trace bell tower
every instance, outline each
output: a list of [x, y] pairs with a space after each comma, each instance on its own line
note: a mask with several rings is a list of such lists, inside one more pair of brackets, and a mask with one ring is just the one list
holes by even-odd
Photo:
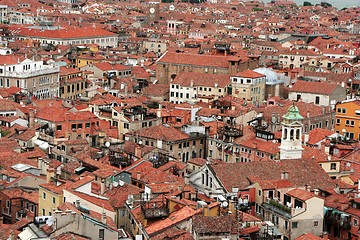
[[148, 7], [147, 22], [150, 23], [154, 23], [154, 22], [159, 20], [160, 18], [160, 2], [155, 2], [151, 1], [150, 3], [149, 1]]
[[302, 122], [303, 118], [300, 114], [298, 109], [294, 104], [288, 108], [288, 112], [281, 118], [283, 119], [282, 124], [282, 138], [280, 147], [280, 160], [291, 159], [300, 159], [302, 156], [303, 147], [302, 149], [302, 129], [303, 125]]

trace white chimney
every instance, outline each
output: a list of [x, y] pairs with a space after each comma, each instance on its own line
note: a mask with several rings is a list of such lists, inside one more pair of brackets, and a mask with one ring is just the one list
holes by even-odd
[[103, 210], [101, 218], [102, 223], [105, 224], [106, 224], [106, 214], [104, 210]]
[[157, 117], [160, 118], [162, 117], [162, 105], [160, 104], [159, 103], [159, 107], [157, 111]]

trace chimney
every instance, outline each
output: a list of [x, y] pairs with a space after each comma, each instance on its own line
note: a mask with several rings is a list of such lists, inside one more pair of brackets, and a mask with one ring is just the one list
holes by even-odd
[[159, 107], [157, 111], [157, 117], [160, 118], [162, 117], [162, 104], [159, 104]]
[[193, 87], [194, 85], [194, 80], [190, 80], [190, 87]]
[[282, 172], [281, 175], [281, 180], [289, 179], [288, 178], [288, 172]]
[[13, 230], [12, 231], [11, 229], [10, 234], [8, 239], [11, 240], [15, 240], [15, 234]]
[[319, 196], [319, 189], [314, 189], [314, 194], [317, 196]]
[[138, 171], [136, 175], [136, 179], [139, 180], [140, 180], [141, 176], [141, 172]]
[[101, 218], [102, 223], [105, 224], [106, 224], [106, 214], [104, 210], [103, 210]]
[[322, 115], [326, 115], [325, 114], [326, 107], [324, 106], [322, 106]]
[[47, 169], [46, 178], [46, 182], [49, 183], [53, 180], [51, 179], [55, 177], [55, 169], [53, 168], [49, 168]]
[[80, 200], [76, 200], [75, 205], [75, 206], [78, 210], [80, 207]]
[[310, 118], [310, 113], [311, 112], [307, 111], [307, 118]]
[[105, 192], [105, 179], [103, 178], [101, 178], [100, 190], [100, 194], [103, 195]]
[[140, 159], [142, 156], [142, 151], [141, 146], [137, 145], [136, 145], [135, 149], [135, 153], [134, 153], [136, 158]]
[[306, 144], [309, 140], [309, 135], [310, 134], [306, 133], [304, 135], [304, 145], [306, 145]]
[[125, 92], [125, 96], [129, 95], [128, 94], [128, 85], [126, 83], [124, 86], [125, 90], [123, 91]]
[[35, 125], [35, 111], [34, 109], [30, 109], [29, 114], [29, 127], [34, 127]]

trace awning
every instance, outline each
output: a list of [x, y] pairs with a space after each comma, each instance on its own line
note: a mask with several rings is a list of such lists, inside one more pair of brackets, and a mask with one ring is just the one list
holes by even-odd
[[44, 144], [39, 145], [40, 148], [44, 150], [45, 150], [49, 148], [49, 144], [46, 142], [42, 143]]
[[39, 146], [45, 143], [45, 141], [44, 141], [37, 139], [34, 143]]
[[19, 234], [18, 233], [18, 238], [22, 240], [30, 240], [34, 238], [37, 238], [38, 237], [31, 229], [27, 227], [28, 228], [23, 229], [25, 230], [23, 231]]

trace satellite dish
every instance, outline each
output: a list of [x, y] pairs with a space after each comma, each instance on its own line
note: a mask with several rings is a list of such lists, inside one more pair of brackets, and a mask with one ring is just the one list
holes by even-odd
[[170, 5], [169, 8], [170, 11], [174, 11], [175, 10], [175, 6], [174, 5]]
[[110, 142], [106, 142], [105, 145], [106, 147], [110, 147]]
[[113, 182], [113, 186], [116, 187], [119, 185], [117, 182]]
[[142, 141], [141, 140], [137, 143], [140, 145], [142, 145]]
[[228, 206], [228, 202], [224, 201], [225, 202], [221, 202], [223, 203], [221, 204], [223, 208], [229, 207]]

